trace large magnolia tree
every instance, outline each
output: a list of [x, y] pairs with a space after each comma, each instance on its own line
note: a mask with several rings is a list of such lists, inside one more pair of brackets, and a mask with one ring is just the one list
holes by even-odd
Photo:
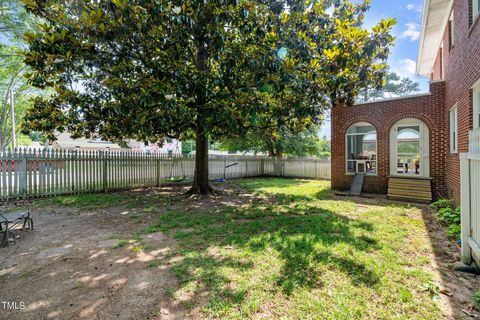
[[29, 11], [47, 21], [40, 32], [25, 34], [30, 46], [25, 53], [25, 61], [34, 70], [29, 77], [32, 84], [40, 88], [51, 87], [56, 93], [50, 97], [37, 99], [27, 116], [25, 131], [40, 130], [53, 137], [54, 130], [68, 130], [75, 136], [96, 136], [115, 141], [131, 139], [159, 142], [167, 137], [182, 138], [194, 137], [196, 141], [196, 162], [192, 193], [208, 193], [212, 191], [208, 181], [208, 140], [233, 135], [238, 136], [253, 130], [266, 130], [284, 126], [295, 132], [320, 122], [325, 109], [336, 103], [351, 103], [362, 88], [381, 86], [392, 39], [389, 33], [394, 22], [385, 19], [370, 31], [362, 29], [362, 25], [368, 2], [355, 5], [345, 0], [275, 1], [226, 0], [220, 1], [198, 0], [179, 1], [147, 0], [78, 1], [52, 0], [22, 0]]

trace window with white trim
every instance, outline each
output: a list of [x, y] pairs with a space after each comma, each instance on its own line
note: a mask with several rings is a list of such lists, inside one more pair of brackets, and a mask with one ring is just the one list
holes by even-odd
[[473, 128], [480, 128], [480, 81], [477, 86], [473, 89]]
[[444, 79], [445, 70], [444, 50], [444, 44], [442, 40], [440, 47], [440, 78], [443, 79]]
[[377, 154], [377, 133], [375, 128], [370, 123], [364, 122], [358, 122], [351, 126], [346, 133], [346, 171], [351, 174], [358, 173], [376, 174]]
[[448, 22], [449, 38], [449, 50], [450, 50], [454, 47], [455, 39], [455, 32], [454, 17], [454, 13], [452, 9], [452, 11]]
[[480, 11], [480, 0], [471, 0], [472, 12], [472, 19], [473, 19], [472, 23], [475, 22], [475, 18], [479, 15]]
[[458, 120], [458, 113], [457, 106], [454, 106], [450, 111], [450, 149], [451, 153], [457, 153], [458, 145], [458, 124], [457, 126]]

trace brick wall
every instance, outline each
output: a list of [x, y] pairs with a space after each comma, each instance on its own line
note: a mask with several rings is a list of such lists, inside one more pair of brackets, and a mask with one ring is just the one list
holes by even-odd
[[[473, 116], [473, 100], [471, 88], [480, 77], [480, 19], [472, 19], [470, 1], [455, 0], [453, 6], [455, 30], [453, 49], [449, 50], [450, 45], [448, 28], [446, 28], [443, 37], [444, 48], [443, 52], [444, 56], [444, 78], [446, 83], [445, 96], [445, 124], [447, 131], [447, 138], [444, 142], [448, 145], [446, 159], [446, 171], [447, 195], [455, 200], [457, 205], [460, 201], [460, 171], [459, 158], [458, 154], [451, 154], [449, 134], [450, 129], [449, 116], [449, 110], [456, 105], [458, 109], [458, 153], [468, 152], [468, 132], [472, 128]], [[439, 79], [441, 74], [437, 71], [440, 58], [440, 50], [438, 52], [432, 76], [433, 79]]]
[[369, 122], [377, 129], [377, 176], [366, 176], [364, 187], [364, 192], [379, 193], [387, 193], [388, 177], [390, 173], [390, 131], [394, 124], [400, 120], [407, 118], [415, 118], [424, 122], [429, 129], [430, 147], [430, 172], [434, 194], [446, 194], [445, 181], [446, 129], [444, 125], [438, 125], [444, 123], [444, 100], [445, 82], [441, 81], [431, 82], [430, 88], [431, 94], [414, 97], [362, 104], [349, 107], [337, 104], [332, 110], [332, 188], [338, 190], [348, 190], [350, 186], [353, 176], [346, 174], [346, 154], [345, 137], [347, 129], [356, 122]]

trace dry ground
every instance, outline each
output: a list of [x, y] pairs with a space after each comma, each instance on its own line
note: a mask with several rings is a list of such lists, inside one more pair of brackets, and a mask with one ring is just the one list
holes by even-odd
[[[394, 203], [379, 199], [359, 199], [337, 198], [331, 194], [325, 182], [274, 179], [258, 180], [237, 180], [218, 186], [225, 193], [217, 198], [189, 199], [180, 196], [186, 187], [178, 186], [101, 195], [70, 196], [35, 202], [34, 214], [35, 230], [21, 232], [16, 244], [0, 249], [0, 319], [151, 319], [232, 318], [407, 319], [458, 319], [471, 302], [472, 290], [480, 288], [478, 277], [452, 272], [452, 265], [459, 258], [453, 243], [446, 238], [444, 228], [433, 219], [426, 208]], [[2, 310], [2, 301], [25, 303], [26, 309], [12, 311]], [[328, 229], [315, 229], [323, 220]], [[383, 218], [385, 227], [377, 227]], [[415, 235], [407, 233], [411, 227]]]

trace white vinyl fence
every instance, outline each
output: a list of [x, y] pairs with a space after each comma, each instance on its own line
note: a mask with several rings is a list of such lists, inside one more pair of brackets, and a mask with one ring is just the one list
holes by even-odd
[[480, 265], [480, 175], [480, 128], [470, 131], [469, 153], [465, 153], [461, 154], [461, 219], [462, 251], [462, 259], [469, 265], [473, 258], [477, 265]]
[[[95, 192], [143, 187], [156, 187], [173, 178], [193, 179], [195, 157], [185, 156], [112, 151], [92, 151], [40, 150], [20, 149], [13, 151], [0, 151], [0, 199], [45, 196], [91, 192]], [[266, 175], [318, 179], [330, 179], [330, 161], [317, 159], [275, 159], [264, 157], [240, 156], [227, 155], [229, 156], [209, 156], [209, 179], [253, 177]]]

